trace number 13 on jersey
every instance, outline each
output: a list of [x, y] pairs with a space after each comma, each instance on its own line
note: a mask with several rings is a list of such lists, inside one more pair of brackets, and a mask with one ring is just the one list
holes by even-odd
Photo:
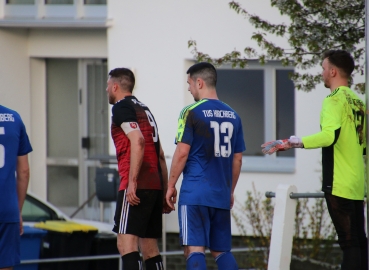
[[[210, 121], [210, 127], [213, 129], [214, 133], [214, 155], [217, 157], [228, 157], [231, 155], [232, 151], [231, 144], [231, 140], [234, 128], [232, 123], [230, 122], [222, 122], [220, 125], [218, 122], [214, 121]], [[223, 139], [224, 140], [220, 141], [220, 133], [224, 134]]]

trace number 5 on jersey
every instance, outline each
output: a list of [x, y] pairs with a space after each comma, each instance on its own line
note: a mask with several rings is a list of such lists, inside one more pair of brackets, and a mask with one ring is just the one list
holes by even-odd
[[[210, 121], [210, 127], [213, 129], [214, 133], [214, 153], [215, 157], [228, 157], [230, 156], [232, 152], [231, 145], [231, 140], [233, 132], [233, 124], [230, 122], [222, 122], [219, 126], [219, 123], [215, 121]], [[220, 133], [225, 134], [221, 143], [220, 141]]]
[[[5, 149], [4, 145], [0, 144], [0, 168], [4, 167], [5, 163]], [[4, 135], [5, 133], [5, 129], [4, 127], [0, 127], [0, 135]]]

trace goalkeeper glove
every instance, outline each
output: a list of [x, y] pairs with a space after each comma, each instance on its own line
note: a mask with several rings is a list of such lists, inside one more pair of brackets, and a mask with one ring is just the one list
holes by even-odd
[[263, 154], [272, 154], [278, 151], [283, 151], [287, 150], [291, 148], [303, 148], [303, 145], [301, 139], [295, 136], [291, 136], [290, 139], [277, 140], [265, 143], [261, 145]]

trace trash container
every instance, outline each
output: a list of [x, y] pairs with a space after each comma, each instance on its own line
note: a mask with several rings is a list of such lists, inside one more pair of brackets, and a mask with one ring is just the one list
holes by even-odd
[[104, 202], [115, 202], [117, 198], [117, 194], [119, 189], [120, 179], [118, 171], [116, 169], [108, 168], [96, 168], [96, 176], [95, 183], [96, 195], [99, 201]]
[[[92, 242], [97, 232], [97, 228], [89, 225], [79, 224], [74, 222], [60, 221], [48, 221], [35, 224], [34, 226], [48, 231], [41, 244], [40, 259], [51, 258], [68, 258], [72, 257], [89, 256]], [[39, 264], [39, 270], [76, 270], [74, 269], [84, 270], [88, 270], [88, 261], [67, 261], [69, 262], [46, 263]]]
[[[35, 228], [28, 226], [23, 226], [24, 232], [21, 236], [20, 247], [20, 251], [21, 261], [26, 260], [38, 260], [40, 255], [40, 247], [42, 239], [47, 233], [47, 231]], [[21, 264], [15, 266], [13, 270], [38, 270], [38, 264]]]
[[[114, 254], [118, 255], [119, 253], [117, 247], [117, 238], [115, 234], [109, 233], [99, 233], [95, 235], [92, 244], [91, 255], [109, 255]], [[95, 260], [90, 262], [89, 266], [89, 270], [102, 270], [111, 269], [113, 270], [118, 269], [119, 263], [118, 257], [113, 259]]]

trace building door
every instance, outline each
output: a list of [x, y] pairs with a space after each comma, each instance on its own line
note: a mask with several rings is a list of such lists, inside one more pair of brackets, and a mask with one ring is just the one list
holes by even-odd
[[101, 166], [101, 161], [109, 159], [109, 108], [106, 94], [107, 66], [106, 61], [100, 59], [96, 60], [74, 59], [46, 59], [47, 91], [47, 200], [58, 206], [68, 214], [73, 213], [77, 207], [84, 203], [94, 192], [94, 174], [96, 166]]

